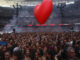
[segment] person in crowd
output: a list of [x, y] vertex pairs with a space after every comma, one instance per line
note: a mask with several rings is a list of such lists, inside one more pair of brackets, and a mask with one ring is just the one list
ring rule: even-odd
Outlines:
[[34, 33], [30, 32], [25, 33], [27, 32], [23, 33], [15, 33], [17, 34], [12, 33], [8, 33], [0, 34], [0, 42], [4, 41], [8, 43], [6, 44], [8, 45], [0, 44], [0, 60], [80, 60], [80, 32], [32, 32]]
[[4, 55], [5, 56], [5, 60], [12, 60], [12, 59], [11, 55], [9, 51], [6, 51]]

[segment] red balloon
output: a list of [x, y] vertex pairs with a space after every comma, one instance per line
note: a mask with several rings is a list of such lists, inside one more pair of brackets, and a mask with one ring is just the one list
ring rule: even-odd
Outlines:
[[40, 24], [44, 24], [46, 22], [50, 15], [52, 11], [53, 7], [53, 5], [52, 0], [42, 0], [44, 1], [40, 4], [42, 5], [38, 4], [36, 5], [34, 9], [34, 14], [37, 20]]

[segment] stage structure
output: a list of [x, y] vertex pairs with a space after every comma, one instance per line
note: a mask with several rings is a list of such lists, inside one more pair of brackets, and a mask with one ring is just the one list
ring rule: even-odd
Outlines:
[[[31, 29], [31, 31], [32, 31], [36, 30], [34, 31], [42, 31], [40, 30], [45, 31], [45, 30], [50, 31], [65, 31], [70, 30], [70, 27], [72, 27], [73, 24], [76, 23], [74, 21], [78, 20], [79, 23], [80, 21], [79, 22], [80, 16], [79, 18], [80, 13], [77, 13], [80, 11], [79, 7], [76, 7], [79, 3], [79, 1], [75, 0], [53, 0], [53, 4], [54, 4], [53, 10], [47, 22], [44, 24], [48, 25], [44, 27], [37, 26], [37, 27], [34, 25], [39, 24], [35, 18], [34, 13], [34, 8], [37, 4], [42, 2], [42, 0], [6, 0], [7, 3], [11, 5], [8, 5], [15, 10], [15, 15], [13, 16], [13, 20], [12, 18], [10, 25], [9, 23], [8, 26], [12, 26], [16, 27], [15, 26], [22, 28], [21, 29], [27, 30], [25, 31], [30, 31], [30, 30], [27, 29]], [[59, 26], [59, 24], [69, 24], [72, 26], [65, 26], [66, 25], [62, 26]], [[56, 26], [54, 27], [47, 26], [51, 24], [56, 24]], [[16, 21], [13, 23], [16, 23], [11, 25], [12, 21]], [[79, 8], [77, 10], [74, 8]], [[25, 26], [26, 29], [24, 29]], [[77, 3], [78, 1], [78, 4]]]

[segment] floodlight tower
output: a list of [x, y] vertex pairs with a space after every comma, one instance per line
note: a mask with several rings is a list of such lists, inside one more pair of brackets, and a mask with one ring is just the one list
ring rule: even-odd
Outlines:
[[16, 19], [17, 19], [16, 24], [18, 24], [18, 19], [19, 13], [21, 6], [21, 4], [20, 6], [17, 2], [16, 5], [13, 5], [14, 9], [15, 7], [15, 11]]
[[64, 7], [67, 5], [64, 3], [60, 3], [59, 2], [58, 7], [60, 10], [60, 15], [62, 23], [64, 23]]

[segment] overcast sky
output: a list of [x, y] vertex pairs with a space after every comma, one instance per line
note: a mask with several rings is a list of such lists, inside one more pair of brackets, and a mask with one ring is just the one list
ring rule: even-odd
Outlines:
[[[0, 6], [9, 7], [16, 4], [17, 3], [21, 4], [19, 5], [24, 5], [29, 4], [29, 1], [32, 1], [30, 0], [0, 0]], [[59, 2], [64, 1], [62, 2], [67, 1], [75, 1], [73, 0], [53, 0], [54, 2], [58, 2], [61, 1]], [[36, 1], [41, 1], [39, 0], [35, 0]], [[33, 2], [34, 0], [32, 0]], [[23, 1], [27, 1], [25, 2]], [[39, 2], [35, 2], [37, 3]], [[33, 5], [34, 5], [34, 4], [33, 3]], [[28, 1], [28, 3], [27, 2]]]

